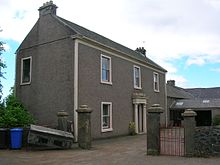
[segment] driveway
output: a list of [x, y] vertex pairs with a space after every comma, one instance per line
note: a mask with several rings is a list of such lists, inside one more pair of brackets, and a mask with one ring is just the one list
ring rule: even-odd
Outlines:
[[27, 164], [32, 165], [38, 165], [36, 164], [45, 165], [79, 165], [110, 165], [114, 164], [119, 165], [173, 165], [220, 165], [220, 158], [191, 158], [168, 156], [146, 156], [146, 135], [138, 135], [136, 136], [129, 136], [102, 140], [98, 140], [93, 142], [93, 146], [91, 150], [82, 150], [77, 147], [69, 150], [46, 150], [42, 151], [36, 150], [32, 151], [20, 150], [0, 150], [0, 165], [25, 165]]

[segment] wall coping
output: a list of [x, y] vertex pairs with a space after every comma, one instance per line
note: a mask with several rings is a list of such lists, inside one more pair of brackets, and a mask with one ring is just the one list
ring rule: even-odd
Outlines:
[[151, 113], [163, 113], [164, 111], [164, 110], [162, 107], [161, 108], [159, 104], [153, 104], [149, 109], [148, 107], [148, 112]]
[[76, 110], [76, 112], [81, 113], [91, 113], [92, 111], [92, 109], [87, 106], [89, 105], [80, 105], [79, 109]]

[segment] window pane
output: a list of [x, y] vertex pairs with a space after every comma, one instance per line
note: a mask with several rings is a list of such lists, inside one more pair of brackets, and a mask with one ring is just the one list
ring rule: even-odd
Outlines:
[[108, 104], [104, 104], [103, 107], [103, 116], [108, 116], [109, 114], [109, 105]]
[[22, 74], [23, 78], [22, 76], [22, 82], [29, 82], [30, 80], [30, 59], [27, 59], [23, 60], [23, 76]]
[[156, 81], [154, 84], [154, 89], [157, 90], [158, 90], [158, 86]]
[[108, 58], [102, 57], [102, 80], [105, 81], [109, 82], [110, 80], [110, 59]]
[[139, 78], [139, 68], [135, 68], [135, 77], [138, 78]]
[[103, 128], [110, 128], [110, 117], [103, 117]]
[[155, 73], [154, 74], [154, 90], [159, 91], [159, 75]]
[[140, 87], [140, 68], [136, 67], [134, 67], [134, 78], [135, 76], [134, 80], [135, 82], [134, 81], [135, 87]]
[[112, 105], [108, 104], [103, 104], [102, 107], [103, 105], [102, 110], [102, 127], [103, 129], [107, 129], [111, 127], [110, 122], [111, 118], [110, 113], [110, 106]]
[[109, 59], [104, 57], [102, 57], [102, 69], [109, 70]]
[[135, 81], [135, 86], [138, 87], [139, 87], [139, 78], [136, 78]]
[[107, 81], [108, 79], [106, 70], [102, 69], [102, 79], [103, 81]]
[[157, 82], [157, 74], [154, 74], [154, 82]]

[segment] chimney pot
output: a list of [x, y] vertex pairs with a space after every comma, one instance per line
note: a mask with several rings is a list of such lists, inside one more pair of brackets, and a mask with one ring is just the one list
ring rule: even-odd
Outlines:
[[45, 15], [50, 14], [56, 15], [56, 11], [57, 7], [55, 4], [54, 5], [52, 0], [50, 1], [42, 4], [44, 5], [42, 6], [38, 9], [39, 11], [39, 15], [40, 17]]
[[169, 80], [168, 79], [167, 84], [171, 86], [175, 86], [175, 80]]
[[146, 56], [146, 51], [144, 47], [140, 47], [136, 48], [135, 52], [136, 51]]

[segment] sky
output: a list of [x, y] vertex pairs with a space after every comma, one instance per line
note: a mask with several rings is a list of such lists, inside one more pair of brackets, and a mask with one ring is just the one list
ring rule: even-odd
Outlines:
[[[166, 77], [167, 80], [175, 80], [177, 86], [185, 88], [197, 88], [220, 87], [220, 23], [219, 19], [220, 15], [220, 0], [91, 0], [54, 0], [53, 2], [58, 6], [57, 15], [84, 27], [132, 49], [139, 47], [145, 47], [147, 57], [151, 59], [160, 65], [168, 71]], [[0, 12], [1, 18], [0, 27], [3, 31], [0, 34], [0, 40], [5, 42], [5, 51], [2, 57], [7, 66], [5, 78], [1, 80], [3, 85], [3, 97], [8, 96], [10, 88], [14, 85], [15, 69], [15, 52], [19, 45], [34, 25], [39, 17], [38, 8], [44, 4], [47, 0], [0, 0]]]

